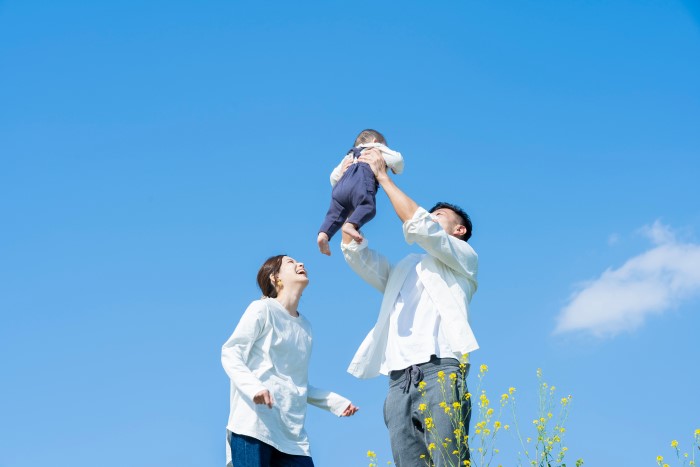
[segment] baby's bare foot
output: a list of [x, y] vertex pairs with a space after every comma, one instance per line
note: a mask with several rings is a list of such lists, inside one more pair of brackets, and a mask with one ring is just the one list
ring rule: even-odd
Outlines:
[[353, 223], [346, 222], [342, 227], [342, 231], [352, 237], [355, 241], [359, 243], [362, 242], [363, 238], [359, 231], [356, 228]]
[[325, 255], [330, 256], [331, 254], [329, 246], [329, 239], [328, 235], [324, 232], [320, 232], [317, 237], [317, 242], [320, 252]]

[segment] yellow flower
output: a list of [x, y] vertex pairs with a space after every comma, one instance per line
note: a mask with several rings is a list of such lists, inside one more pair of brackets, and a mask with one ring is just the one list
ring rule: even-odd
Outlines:
[[418, 405], [420, 406], [418, 407], [420, 412], [424, 412], [427, 408], [427, 404], [426, 403], [422, 403]]
[[487, 416], [491, 416], [494, 412], [495, 411], [491, 408], [489, 408], [486, 413]]
[[567, 398], [562, 398], [560, 402], [561, 402], [561, 404], [565, 406], [569, 403], [569, 399]]
[[509, 399], [509, 395], [505, 393], [501, 395], [501, 401], [504, 402]]
[[665, 463], [664, 462], [663, 467], [670, 467], [669, 464]]
[[659, 455], [660, 456], [657, 456], [656, 460], [658, 464], [661, 464], [663, 460], [663, 456]]
[[551, 386], [550, 389], [550, 391], [554, 392], [556, 388], [554, 387], [556, 386]]
[[505, 426], [504, 424], [504, 429], [507, 430], [509, 430], [510, 427], [507, 423]]
[[472, 465], [471, 464], [470, 460], [466, 460], [464, 461], [463, 462], [464, 466], [468, 467]]
[[695, 437], [700, 437], [700, 429], [696, 429], [694, 433]]
[[457, 377], [456, 373], [452, 372], [449, 376], [450, 380], [454, 381], [458, 378]]
[[433, 419], [429, 417], [428, 416], [425, 420], [425, 425], [428, 430], [429, 430], [434, 427], [433, 420]]
[[531, 438], [529, 437], [525, 440], [529, 443], [531, 442]]
[[442, 371], [438, 371], [437, 376], [438, 376], [438, 380], [440, 381], [444, 380], [445, 375], [444, 371], [440, 370]]
[[370, 450], [368, 450], [367, 455], [367, 457], [374, 458], [376, 457], [376, 453]]
[[480, 373], [486, 373], [488, 370], [488, 366], [484, 364], [483, 363], [480, 367]]
[[425, 454], [421, 454], [420, 457], [422, 459], [424, 459], [426, 457]]
[[461, 435], [461, 429], [457, 428], [459, 429], [455, 429], [453, 433], [455, 434], [455, 437], [459, 438]]
[[443, 408], [447, 406], [445, 405], [447, 405], [445, 401], [443, 401], [439, 403], [439, 406]]
[[451, 453], [454, 455], [460, 454], [459, 453], [459, 451], [457, 450], [455, 450]]
[[511, 396], [515, 391], [516, 393], [516, 388], [514, 387], [510, 387], [508, 391]]
[[491, 433], [489, 429], [484, 429], [483, 432], [484, 435], [487, 436]]
[[424, 390], [426, 388], [427, 384], [425, 381], [421, 381], [418, 386], [419, 390]]
[[550, 411], [547, 415], [547, 416], [550, 420], [553, 416], [553, 415]]
[[495, 423], [494, 421], [494, 426], [497, 430], [500, 429], [501, 425], [501, 422], [500, 421], [496, 421]]
[[436, 446], [435, 443], [430, 443], [428, 446], [428, 450], [430, 451], [434, 450]]
[[453, 402], [453, 404], [452, 405], [455, 410], [459, 409], [461, 407], [461, 403], [459, 402]]
[[673, 448], [677, 448], [678, 446], [678, 441], [676, 440], [672, 440], [671, 445]]

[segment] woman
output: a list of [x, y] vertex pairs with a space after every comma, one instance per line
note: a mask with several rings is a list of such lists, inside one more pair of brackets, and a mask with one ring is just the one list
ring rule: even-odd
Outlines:
[[238, 467], [297, 466], [314, 466], [310, 455], [308, 438], [304, 428], [307, 402], [341, 416], [351, 416], [359, 409], [348, 400], [335, 393], [315, 388], [308, 383], [308, 367], [312, 344], [312, 332], [310, 324], [296, 309], [309, 280], [303, 265], [288, 256], [279, 255], [267, 259], [258, 272], [257, 281], [264, 298], [252, 302], [245, 311], [233, 333], [222, 347], [222, 364], [231, 381], [231, 405], [227, 431], [227, 465]]

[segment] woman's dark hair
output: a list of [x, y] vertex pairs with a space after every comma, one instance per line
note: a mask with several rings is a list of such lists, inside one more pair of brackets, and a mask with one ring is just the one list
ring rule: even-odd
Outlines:
[[472, 234], [472, 223], [470, 218], [468, 214], [462, 209], [458, 206], [449, 203], [443, 202], [439, 202], [428, 211], [432, 214], [435, 210], [443, 208], [448, 209], [454, 212], [457, 216], [461, 218], [462, 223], [465, 227], [466, 231], [464, 235], [458, 238], [465, 241], [465, 242], [469, 240]]
[[277, 297], [277, 290], [270, 278], [270, 274], [276, 276], [280, 271], [283, 259], [286, 255], [283, 254], [270, 257], [266, 260], [260, 268], [257, 275], [257, 283], [262, 292], [263, 296], [273, 298]]

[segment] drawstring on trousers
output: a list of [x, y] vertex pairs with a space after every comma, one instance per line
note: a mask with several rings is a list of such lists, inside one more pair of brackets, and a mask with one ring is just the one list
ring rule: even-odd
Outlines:
[[408, 393], [410, 389], [410, 385], [413, 384], [416, 388], [419, 383], [423, 380], [424, 376], [423, 372], [420, 367], [414, 364], [404, 370], [404, 374], [405, 378], [403, 383], [401, 384], [400, 389], [402, 389], [404, 393]]

